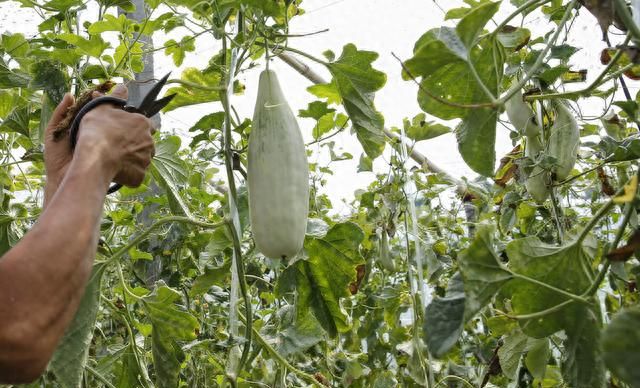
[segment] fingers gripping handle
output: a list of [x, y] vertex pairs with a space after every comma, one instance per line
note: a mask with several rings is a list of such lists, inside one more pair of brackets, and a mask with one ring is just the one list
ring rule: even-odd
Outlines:
[[[100, 105], [105, 104], [110, 104], [122, 108], [128, 105], [126, 100], [110, 96], [104, 96], [92, 100], [84, 106], [78, 113], [71, 124], [70, 131], [70, 141], [71, 149], [74, 150], [76, 146], [80, 123], [83, 117], [90, 111]], [[119, 190], [123, 185], [115, 183], [109, 187], [107, 194], [113, 193]]]
[[127, 104], [126, 100], [110, 96], [103, 96], [94, 99], [82, 107], [82, 109], [78, 112], [73, 121], [70, 128], [70, 137], [71, 147], [73, 151], [77, 143], [77, 139], [80, 123], [83, 118], [88, 112], [102, 104], [111, 104], [121, 108], [125, 107]]

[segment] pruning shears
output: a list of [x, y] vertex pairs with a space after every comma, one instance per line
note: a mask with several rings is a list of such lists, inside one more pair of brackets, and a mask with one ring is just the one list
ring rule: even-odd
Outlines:
[[[170, 101], [174, 98], [176, 94], [172, 94], [156, 100], [162, 88], [166, 83], [170, 74], [168, 73], [158, 81], [146, 95], [138, 106], [130, 105], [127, 100], [111, 96], [104, 96], [93, 99], [81, 108], [75, 117], [70, 127], [70, 134], [71, 150], [75, 149], [77, 143], [77, 139], [80, 123], [83, 117], [91, 110], [103, 104], [110, 104], [120, 108], [126, 112], [142, 114], [149, 118], [155, 115], [163, 108], [168, 105]], [[107, 194], [110, 194], [118, 190], [123, 186], [120, 184], [114, 184], [109, 187]]]

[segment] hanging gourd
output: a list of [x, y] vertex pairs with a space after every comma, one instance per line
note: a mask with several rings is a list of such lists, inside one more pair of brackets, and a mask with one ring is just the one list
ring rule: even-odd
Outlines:
[[283, 94], [275, 72], [265, 69], [260, 75], [257, 98], [248, 146], [248, 183], [251, 229], [257, 249], [267, 257], [275, 259], [291, 259], [302, 249], [305, 236], [309, 201], [309, 171], [305, 146], [297, 121]]

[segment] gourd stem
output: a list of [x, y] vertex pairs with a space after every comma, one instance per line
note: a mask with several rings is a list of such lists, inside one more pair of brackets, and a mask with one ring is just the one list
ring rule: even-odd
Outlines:
[[501, 105], [508, 100], [524, 86], [537, 72], [537, 71], [544, 62], [546, 56], [558, 38], [563, 29], [563, 27], [567, 22], [572, 12], [576, 5], [577, 0], [573, 0], [567, 5], [566, 10], [553, 35], [547, 42], [545, 47], [539, 55], [534, 63], [529, 69], [525, 76], [517, 83], [510, 88], [498, 101], [498, 104]]
[[[629, 64], [610, 74], [607, 73], [614, 67], [622, 56], [624, 51], [622, 50], [618, 50], [611, 59], [610, 61], [597, 78], [587, 87], [581, 90], [557, 93], [535, 94], [524, 96], [524, 101], [530, 101], [555, 98], [572, 98], [584, 96], [588, 96], [598, 87], [628, 70], [636, 64]], [[626, 38], [622, 45], [627, 45], [631, 38], [631, 34], [627, 34]]]
[[530, 8], [536, 7], [536, 8], [542, 5], [551, 1], [552, 0], [530, 0], [525, 3], [519, 7], [500, 23], [496, 28], [492, 34], [496, 35], [513, 19], [523, 12]]
[[287, 46], [288, 47], [282, 47], [283, 50], [292, 52], [302, 56], [311, 60], [317, 63], [327, 66], [329, 65], [329, 63], [311, 55], [303, 51], [292, 48]]

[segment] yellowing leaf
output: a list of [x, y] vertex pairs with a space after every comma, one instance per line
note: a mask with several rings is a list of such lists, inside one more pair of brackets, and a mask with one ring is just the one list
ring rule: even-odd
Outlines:
[[632, 201], [635, 197], [637, 192], [638, 180], [637, 176], [634, 176], [628, 184], [624, 186], [624, 194], [620, 195], [613, 198], [613, 202], [617, 204], [627, 203]]

